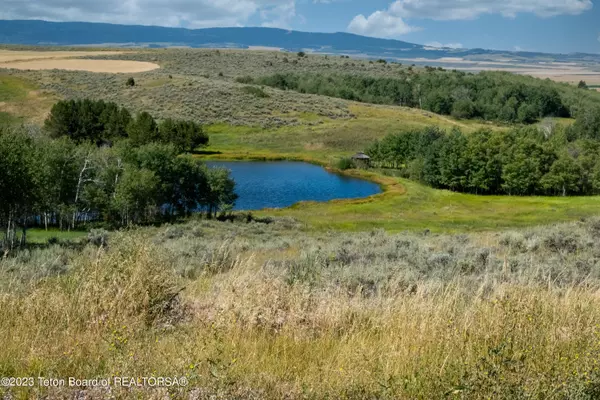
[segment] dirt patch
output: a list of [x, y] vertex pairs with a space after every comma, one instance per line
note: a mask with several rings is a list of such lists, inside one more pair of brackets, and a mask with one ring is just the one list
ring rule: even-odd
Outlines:
[[38, 60], [24, 61], [0, 62], [0, 68], [9, 68], [23, 70], [46, 70], [57, 69], [75, 71], [84, 71], [102, 73], [133, 73], [150, 71], [161, 67], [157, 64], [146, 62], [114, 60], [97, 60], [75, 59], [36, 59]]

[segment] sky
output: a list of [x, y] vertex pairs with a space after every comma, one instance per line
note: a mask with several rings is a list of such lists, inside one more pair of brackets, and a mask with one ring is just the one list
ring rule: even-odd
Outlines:
[[395, 39], [437, 47], [453, 47], [562, 53], [582, 52], [600, 53], [600, 0], [357, 0], [97, 0], [0, 0], [0, 19], [40, 19], [52, 21], [80, 21], [151, 25], [191, 28], [234, 26], [263, 26], [314, 32], [346, 32], [375, 37]]

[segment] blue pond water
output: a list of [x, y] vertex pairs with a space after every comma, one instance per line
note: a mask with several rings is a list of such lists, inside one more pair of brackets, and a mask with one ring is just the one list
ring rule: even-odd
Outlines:
[[380, 188], [377, 184], [367, 181], [331, 173], [321, 167], [306, 163], [300, 162], [279, 161], [273, 162], [243, 162], [212, 161], [205, 163], [210, 167], [222, 167], [231, 170], [232, 176], [236, 183], [236, 192], [239, 197], [235, 205], [235, 210], [257, 210], [265, 208], [281, 208], [290, 206], [300, 201], [328, 201], [334, 199], [343, 199], [367, 197], [381, 192]]

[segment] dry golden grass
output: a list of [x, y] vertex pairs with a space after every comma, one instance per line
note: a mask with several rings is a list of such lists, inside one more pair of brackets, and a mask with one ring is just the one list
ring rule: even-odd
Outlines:
[[[573, 224], [486, 238], [483, 249], [480, 235], [418, 237], [414, 235], [386, 235], [381, 232], [317, 237], [277, 221], [269, 225], [201, 222], [180, 226], [143, 229], [111, 236], [108, 248], [88, 247], [78, 254], [56, 247], [0, 260], [0, 376], [90, 377], [131, 376], [184, 376], [191, 382], [186, 388], [156, 389], [26, 388], [9, 390], [23, 398], [66, 398], [75, 395], [89, 399], [118, 398], [321, 399], [412, 399], [419, 398], [504, 399], [527, 398], [595, 399], [600, 392], [600, 300], [597, 269], [584, 267], [596, 257], [599, 222]], [[31, 278], [45, 270], [48, 276]], [[60, 274], [60, 264], [69, 269]]]

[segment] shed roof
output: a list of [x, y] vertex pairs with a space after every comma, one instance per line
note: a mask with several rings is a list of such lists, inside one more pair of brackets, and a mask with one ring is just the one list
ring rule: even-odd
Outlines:
[[360, 152], [356, 154], [351, 158], [356, 159], [362, 159], [367, 160], [371, 158], [363, 152]]

